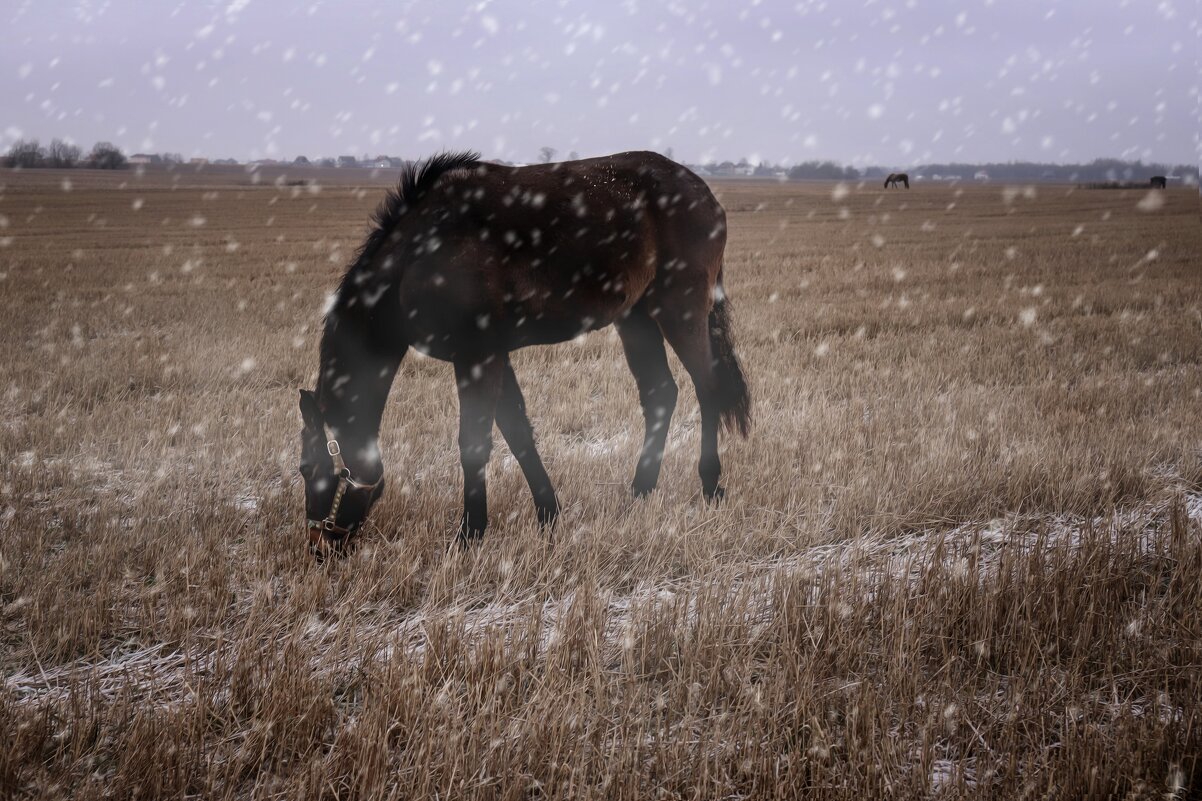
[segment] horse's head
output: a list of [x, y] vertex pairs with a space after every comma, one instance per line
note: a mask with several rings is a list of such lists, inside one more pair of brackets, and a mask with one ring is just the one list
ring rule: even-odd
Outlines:
[[303, 421], [301, 461], [299, 468], [305, 484], [306, 525], [310, 549], [320, 562], [328, 555], [344, 555], [349, 552], [354, 537], [365, 520], [372, 506], [383, 492], [383, 476], [370, 483], [353, 474], [344, 457], [342, 447], [329, 426], [315, 395], [307, 390], [300, 390], [300, 408]]

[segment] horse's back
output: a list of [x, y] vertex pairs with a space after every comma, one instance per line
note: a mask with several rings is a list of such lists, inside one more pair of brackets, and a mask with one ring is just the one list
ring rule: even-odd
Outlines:
[[725, 213], [707, 185], [688, 169], [654, 152], [632, 152], [578, 161], [518, 167], [486, 163], [445, 175], [400, 223], [392, 238], [396, 245], [388, 255], [401, 271], [401, 309], [413, 341], [439, 356], [438, 341], [463, 340], [473, 330], [505, 342], [508, 348], [561, 341], [611, 323], [653, 289], [661, 292], [673, 283], [697, 288], [699, 295], [715, 282], [725, 241]]

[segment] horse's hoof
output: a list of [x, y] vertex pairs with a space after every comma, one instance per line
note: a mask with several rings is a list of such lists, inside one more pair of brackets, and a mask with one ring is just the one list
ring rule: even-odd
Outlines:
[[711, 505], [719, 505], [724, 500], [725, 494], [725, 488], [719, 485], [715, 487], [712, 491], [705, 492], [706, 502]]
[[646, 497], [654, 491], [655, 487], [654, 485], [646, 486], [648, 485], [632, 484], [630, 489], [631, 495], [636, 500]]
[[472, 547], [477, 545], [482, 541], [484, 534], [484, 528], [466, 527], [461, 527], [457, 534], [455, 542], [457, 546], [461, 551], [465, 551]]
[[461, 535], [457, 535], [449, 550], [461, 552], [468, 552], [480, 543], [481, 538], [467, 537]]
[[539, 525], [541, 529], [553, 529], [557, 522], [562, 509], [558, 502], [554, 502], [549, 505], [537, 507], [536, 514]]

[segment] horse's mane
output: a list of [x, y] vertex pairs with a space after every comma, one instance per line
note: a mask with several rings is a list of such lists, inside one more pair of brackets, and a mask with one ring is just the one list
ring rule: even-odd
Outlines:
[[388, 191], [371, 218], [372, 227], [341, 280], [326, 318], [321, 350], [323, 364], [332, 353], [334, 333], [343, 311], [354, 305], [358, 290], [368, 277], [365, 272], [369, 269], [382, 248], [386, 245], [403, 216], [421, 200], [445, 173], [463, 169], [473, 169], [481, 163], [479, 154], [470, 151], [440, 153], [420, 161], [406, 162], [401, 171], [396, 187]]
[[402, 169], [397, 186], [388, 191], [372, 216], [373, 227], [356, 255], [351, 269], [344, 278], [343, 285], [356, 265], [371, 263], [405, 213], [416, 204], [434, 185], [441, 176], [451, 171], [474, 168], [480, 164], [480, 157], [478, 153], [467, 151], [439, 153], [424, 160], [407, 162]]

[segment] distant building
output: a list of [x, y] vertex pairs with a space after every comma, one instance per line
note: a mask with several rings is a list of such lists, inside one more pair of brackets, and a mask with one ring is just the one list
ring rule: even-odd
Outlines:
[[989, 174], [984, 170], [978, 170], [974, 175], [974, 180], [986, 182], [990, 180]]
[[195, 157], [189, 159], [188, 164], [195, 166], [203, 166], [209, 164], [209, 159], [202, 157]]
[[358, 160], [353, 156], [347, 156], [339, 156], [337, 160], [337, 167], [344, 168], [353, 167], [357, 166]]
[[159, 164], [162, 160], [160, 156], [156, 154], [147, 154], [139, 153], [131, 156], [127, 160], [129, 164], [136, 165]]
[[715, 177], [741, 177], [754, 176], [756, 167], [747, 163], [733, 164], [728, 162], [724, 162], [716, 165], [709, 165], [708, 170], [709, 175]]
[[363, 160], [358, 162], [358, 166], [364, 168], [390, 168], [392, 164], [390, 159], [386, 157], [376, 157], [378, 158]]

